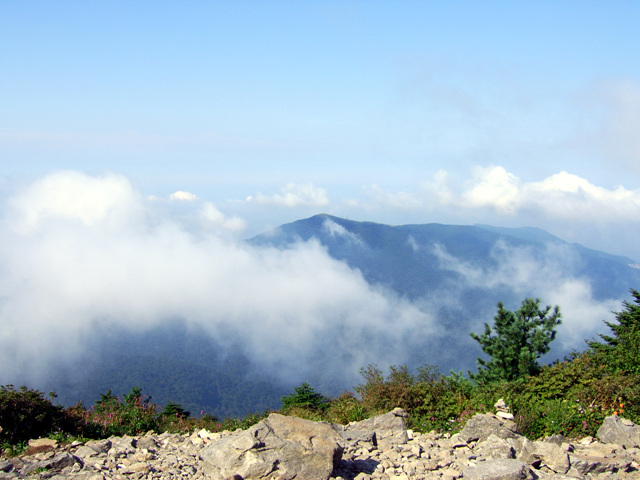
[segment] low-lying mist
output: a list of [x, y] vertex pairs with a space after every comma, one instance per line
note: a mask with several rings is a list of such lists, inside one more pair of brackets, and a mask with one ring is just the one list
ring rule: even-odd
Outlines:
[[[220, 213], [212, 204], [178, 196], [170, 199], [144, 198], [125, 177], [114, 175], [91, 177], [76, 172], [61, 172], [36, 180], [3, 203], [0, 237], [0, 383], [43, 385], [60, 366], [81, 368], [92, 356], [106, 355], [98, 346], [111, 334], [140, 338], [174, 321], [215, 343], [221, 357], [239, 354], [250, 360], [246, 369], [289, 386], [310, 380], [336, 394], [359, 383], [359, 370], [367, 365], [438, 364], [442, 371], [472, 369], [480, 350], [469, 337], [469, 330], [478, 331], [493, 318], [496, 302], [510, 298], [540, 297], [544, 304], [560, 304], [565, 319], [552, 350], [556, 358], [584, 346], [584, 339], [593, 336], [620, 306], [622, 298], [596, 300], [588, 279], [566, 273], [573, 258], [561, 247], [550, 246], [544, 258], [532, 255], [527, 249], [495, 244], [491, 268], [461, 261], [436, 243], [427, 247], [442, 269], [457, 274], [420, 299], [410, 299], [384, 287], [368, 283], [360, 272], [332, 258], [318, 241], [300, 242], [285, 249], [250, 245], [237, 239], [233, 232], [243, 222]], [[480, 300], [470, 308], [467, 301], [471, 293]]]
[[123, 177], [109, 175], [95, 178], [76, 173], [58, 173], [37, 181], [5, 203], [0, 255], [0, 320], [3, 326], [0, 338], [0, 383], [36, 382], [48, 376], [52, 361], [72, 362], [92, 342], [96, 333], [112, 328], [137, 333], [176, 318], [211, 335], [221, 345], [239, 345], [260, 368], [287, 380], [297, 380], [320, 370], [353, 381], [360, 367], [374, 361], [381, 364], [405, 362], [411, 340], [437, 334], [433, 316], [389, 291], [370, 286], [359, 273], [330, 257], [320, 245], [311, 241], [286, 250], [252, 247], [234, 239], [224, 230], [224, 217], [210, 215], [211, 205], [173, 209], [168, 201], [142, 198]]

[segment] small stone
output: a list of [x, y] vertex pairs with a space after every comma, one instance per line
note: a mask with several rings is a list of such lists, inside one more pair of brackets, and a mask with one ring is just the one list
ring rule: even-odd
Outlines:
[[498, 417], [509, 420], [514, 420], [514, 418], [515, 418], [513, 414], [503, 411], [498, 411], [496, 414]]
[[494, 405], [494, 409], [495, 408], [498, 410], [508, 410], [508, 407], [504, 400], [504, 399], [500, 398]]
[[32, 439], [28, 441], [28, 446], [31, 447], [36, 448], [45, 446], [50, 447], [54, 449], [57, 447], [58, 443], [56, 440], [54, 440], [46, 438], [41, 438], [37, 439]]
[[135, 473], [141, 473], [148, 474], [150, 470], [149, 466], [145, 463], [135, 463], [131, 465], [130, 465], [128, 469], [129, 470]]

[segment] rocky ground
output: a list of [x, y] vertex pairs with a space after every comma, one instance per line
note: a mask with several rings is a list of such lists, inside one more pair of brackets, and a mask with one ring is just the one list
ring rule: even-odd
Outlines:
[[513, 422], [492, 414], [476, 415], [458, 435], [416, 434], [406, 430], [403, 411], [397, 409], [388, 414], [344, 427], [274, 415], [248, 430], [213, 434], [202, 430], [189, 435], [149, 433], [138, 437], [115, 437], [103, 440], [61, 445], [46, 439], [31, 442], [29, 451], [19, 457], [0, 459], [0, 480], [28, 478], [63, 480], [152, 479], [240, 479], [261, 478], [310, 480], [331, 478], [337, 480], [404, 479], [443, 480], [466, 479], [500, 480], [539, 479], [640, 479], [640, 427], [617, 417], [609, 417], [598, 433], [599, 439], [586, 438], [573, 442], [559, 436], [540, 441], [530, 441], [517, 433]]

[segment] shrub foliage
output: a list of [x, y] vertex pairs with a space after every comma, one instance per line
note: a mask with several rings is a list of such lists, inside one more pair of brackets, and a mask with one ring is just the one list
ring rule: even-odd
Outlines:
[[[44, 394], [40, 391], [29, 389], [25, 386], [15, 389], [13, 385], [0, 386], [0, 443], [16, 444], [45, 435], [61, 426], [62, 420], [62, 408], [53, 405], [50, 399], [45, 398]], [[50, 394], [52, 398], [55, 394]]]
[[637, 290], [631, 289], [631, 293], [634, 298], [634, 303], [624, 302], [622, 311], [615, 313], [617, 323], [604, 322], [612, 331], [612, 335], [599, 335], [604, 342], [588, 341], [588, 345], [613, 372], [623, 372], [633, 374], [640, 374], [640, 294]]
[[[521, 309], [514, 313], [506, 311], [499, 303], [496, 319], [496, 337], [490, 329], [477, 339], [492, 348], [484, 351], [495, 356], [477, 374], [467, 378], [460, 373], [441, 374], [435, 366], [426, 365], [413, 374], [406, 366], [391, 366], [386, 374], [374, 364], [362, 369], [363, 383], [355, 388], [356, 393], [347, 391], [335, 399], [328, 399], [307, 383], [303, 383], [290, 394], [282, 397], [282, 413], [343, 424], [364, 419], [400, 407], [409, 411], [409, 427], [419, 431], [457, 432], [474, 413], [491, 411], [496, 400], [503, 398], [510, 407], [521, 432], [532, 439], [559, 433], [571, 438], [594, 435], [606, 416], [616, 413], [640, 424], [640, 335], [640, 293], [632, 289], [635, 305], [625, 301], [623, 310], [616, 314], [617, 323], [604, 322], [614, 331], [612, 336], [601, 336], [605, 343], [588, 342], [589, 348], [552, 365], [542, 366], [537, 365], [537, 354], [546, 352], [560, 321], [559, 309], [540, 309], [538, 300], [525, 300]], [[270, 412], [248, 414], [244, 419], [226, 419], [222, 422], [210, 414], [195, 419], [177, 403], [171, 402], [161, 408], [135, 386], [128, 394], [118, 397], [108, 391], [89, 409], [80, 404], [66, 409], [53, 404], [54, 394], [47, 398], [41, 391], [7, 385], [0, 388], [0, 448], [8, 453], [31, 438], [48, 435], [61, 440], [80, 437], [101, 438], [113, 435], [136, 435], [151, 431], [186, 432], [201, 428], [211, 431], [232, 430], [249, 427], [267, 416]], [[515, 325], [522, 327], [520, 348], [511, 350], [508, 357], [500, 357], [495, 349], [502, 343], [494, 338], [516, 338], [518, 330]]]
[[282, 397], [282, 408], [285, 412], [294, 408], [320, 411], [325, 409], [328, 405], [328, 400], [325, 396], [318, 392], [308, 383], [304, 382], [299, 386], [294, 388], [294, 392], [288, 395]]

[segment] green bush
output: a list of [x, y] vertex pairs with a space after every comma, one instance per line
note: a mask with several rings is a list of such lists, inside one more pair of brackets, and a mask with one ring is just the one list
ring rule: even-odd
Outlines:
[[81, 404], [68, 411], [75, 420], [75, 424], [79, 434], [89, 438], [106, 438], [110, 436], [136, 435], [158, 430], [159, 425], [157, 413], [158, 406], [150, 402], [150, 397], [143, 396], [139, 387], [134, 387], [130, 392], [122, 398], [114, 396], [110, 390], [105, 393], [101, 397], [90, 410], [86, 410]]
[[381, 370], [376, 365], [372, 364], [365, 368], [361, 369], [361, 374], [365, 380], [364, 384], [357, 386], [356, 391], [362, 399], [363, 408], [370, 414], [378, 414], [387, 412], [395, 408], [402, 408], [408, 410], [412, 410], [421, 404], [420, 392], [415, 387], [416, 381], [414, 376], [410, 374], [407, 366], [391, 366], [389, 375], [385, 378]]
[[640, 410], [640, 389], [637, 375], [611, 374], [590, 351], [552, 365], [543, 367], [539, 375], [518, 380], [507, 384], [501, 393], [512, 409], [521, 432], [532, 438], [539, 438], [556, 433], [575, 438], [588, 435], [594, 436], [606, 416], [613, 414], [620, 414], [634, 421], [639, 422], [638, 414]]
[[335, 399], [331, 400], [327, 409], [326, 410], [326, 420], [331, 421], [329, 422], [346, 425], [351, 422], [355, 422], [363, 420], [366, 418], [366, 412], [364, 407], [360, 401], [355, 396], [352, 392], [346, 391]]
[[452, 372], [448, 377], [436, 373], [426, 377], [422, 374], [418, 376], [423, 380], [415, 384], [414, 389], [421, 401], [419, 405], [410, 411], [410, 425], [413, 429], [425, 432], [434, 430], [442, 433], [447, 432], [454, 433], [460, 430], [468, 418], [478, 410], [472, 401], [474, 392], [472, 383], [460, 374]]
[[175, 402], [168, 402], [164, 407], [161, 414], [163, 417], [187, 418], [191, 415], [189, 411], [184, 410], [181, 405]]
[[282, 408], [285, 412], [290, 410], [293, 408], [303, 408], [320, 411], [325, 409], [328, 405], [328, 399], [323, 395], [315, 391], [315, 389], [307, 383], [305, 382], [299, 386], [294, 388], [294, 392], [288, 395], [282, 397]]
[[587, 341], [590, 348], [611, 371], [640, 375], [640, 294], [637, 290], [631, 289], [631, 293], [634, 298], [634, 303], [623, 302], [623, 310], [614, 314], [618, 323], [604, 322], [612, 330], [612, 335], [599, 335], [604, 342]]
[[[62, 422], [62, 408], [53, 404], [51, 400], [44, 397], [44, 393], [23, 386], [16, 390], [13, 385], [0, 386], [0, 443], [14, 445], [27, 441], [32, 438], [46, 436], [60, 427]], [[55, 398], [55, 394], [51, 393], [51, 398]]]
[[[234, 431], [237, 429], [246, 429], [254, 425], [260, 421], [265, 418], [271, 413], [269, 410], [266, 410], [262, 413], [248, 413], [245, 417], [241, 418], [228, 418], [223, 421], [219, 426], [221, 431]], [[215, 431], [220, 431], [218, 430], [212, 430]]]

